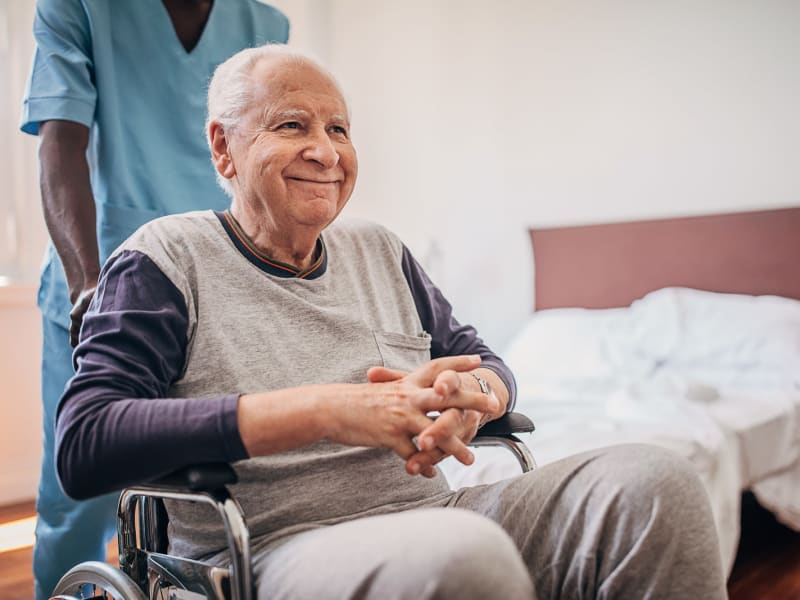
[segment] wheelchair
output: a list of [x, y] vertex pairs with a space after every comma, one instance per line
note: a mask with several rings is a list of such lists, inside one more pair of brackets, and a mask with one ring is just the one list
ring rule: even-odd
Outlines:
[[[232, 467], [225, 463], [194, 465], [180, 470], [164, 478], [123, 490], [119, 499], [117, 520], [118, 526], [119, 569], [102, 562], [81, 563], [67, 572], [54, 589], [51, 600], [115, 599], [122, 600], [251, 600], [254, 590], [251, 569], [249, 533], [241, 507], [228, 491], [226, 486], [236, 483], [237, 477]], [[167, 554], [167, 518], [162, 499], [205, 503], [215, 508], [223, 522], [231, 561], [229, 567], [220, 567]], [[520, 413], [510, 413], [485, 425], [471, 442], [470, 446], [501, 446], [511, 451], [524, 472], [534, 469], [536, 464], [528, 448], [515, 434], [532, 432], [535, 428], [532, 421]]]

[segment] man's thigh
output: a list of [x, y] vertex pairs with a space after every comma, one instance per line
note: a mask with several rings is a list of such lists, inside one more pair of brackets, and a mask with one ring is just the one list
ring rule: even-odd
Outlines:
[[607, 448], [575, 455], [515, 478], [492, 484], [459, 490], [450, 501], [450, 506], [473, 510], [497, 522], [517, 545], [540, 597], [639, 597], [643, 598], [686, 597], [686, 593], [699, 593], [695, 597], [720, 598], [721, 566], [709, 503], [698, 477], [688, 462], [673, 453], [654, 446], [632, 444]]
[[431, 508], [360, 519], [299, 534], [286, 541], [255, 556], [254, 568], [259, 598], [396, 598], [423, 599], [428, 598], [481, 599], [494, 597], [529, 599], [533, 597], [531, 582], [514, 544], [496, 523], [471, 512], [449, 508]]

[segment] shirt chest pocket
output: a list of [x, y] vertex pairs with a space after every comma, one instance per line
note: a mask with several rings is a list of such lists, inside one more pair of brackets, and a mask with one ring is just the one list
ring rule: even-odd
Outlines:
[[384, 366], [388, 368], [408, 371], [412, 371], [430, 359], [431, 337], [428, 333], [423, 331], [420, 335], [416, 336], [392, 332], [372, 331]]

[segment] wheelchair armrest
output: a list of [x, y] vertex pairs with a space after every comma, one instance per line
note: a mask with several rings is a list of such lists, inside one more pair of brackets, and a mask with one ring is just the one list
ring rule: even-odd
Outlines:
[[[243, 511], [226, 487], [239, 481], [236, 473], [229, 463], [199, 463], [175, 471], [150, 482], [127, 488], [121, 491], [118, 508], [118, 543], [120, 550], [120, 567], [130, 577], [140, 582], [147, 573], [148, 561], [164, 554], [167, 548], [166, 515], [162, 500], [198, 502], [211, 506], [218, 514], [222, 520], [227, 540], [231, 564], [229, 568], [232, 599], [249, 599], [253, 590], [251, 569], [249, 533]], [[140, 516], [138, 526], [136, 516], [137, 505]]]
[[238, 478], [233, 468], [227, 463], [200, 463], [177, 470], [165, 476], [149, 482], [140, 487], [169, 490], [199, 492], [209, 492], [217, 490], [227, 485], [237, 483]]
[[489, 422], [477, 431], [476, 437], [489, 436], [509, 436], [516, 433], [528, 433], [535, 430], [534, 424], [528, 417], [521, 413], [510, 412], [495, 420]]

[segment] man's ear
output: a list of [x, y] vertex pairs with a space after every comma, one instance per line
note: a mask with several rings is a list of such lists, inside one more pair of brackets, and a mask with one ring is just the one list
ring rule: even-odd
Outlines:
[[228, 138], [222, 124], [216, 121], [210, 121], [208, 128], [208, 135], [212, 156], [212, 161], [220, 175], [228, 179], [230, 179], [237, 173], [230, 154], [228, 142]]

